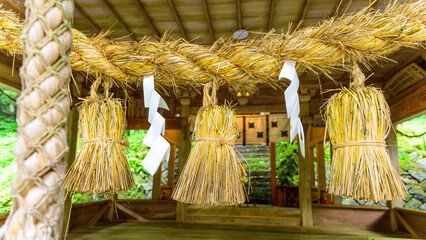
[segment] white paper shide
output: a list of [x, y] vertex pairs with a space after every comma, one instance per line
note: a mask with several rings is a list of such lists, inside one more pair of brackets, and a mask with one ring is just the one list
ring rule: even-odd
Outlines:
[[165, 118], [158, 113], [158, 108], [169, 109], [166, 103], [162, 97], [155, 91], [154, 84], [154, 76], [144, 77], [143, 85], [144, 101], [144, 107], [149, 109], [148, 117], [148, 121], [151, 125], [143, 142], [144, 146], [145, 145], [151, 148], [150, 149], [142, 162], [142, 166], [153, 176], [164, 159], [168, 160], [170, 153], [170, 145], [168, 141], [163, 137], [165, 133]]

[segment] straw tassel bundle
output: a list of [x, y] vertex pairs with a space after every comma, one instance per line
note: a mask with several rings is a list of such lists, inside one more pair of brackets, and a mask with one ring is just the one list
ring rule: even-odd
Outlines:
[[362, 200], [383, 201], [405, 197], [406, 190], [391, 162], [390, 155], [387, 149], [385, 140], [391, 128], [390, 110], [381, 90], [376, 88], [363, 86], [364, 77], [356, 64], [354, 71], [355, 83], [349, 88], [344, 88], [328, 100], [325, 106], [326, 127], [328, 131], [333, 148], [330, 178], [329, 193]]
[[[79, 107], [80, 120], [79, 120], [82, 136], [83, 134], [83, 146], [79, 154], [67, 173], [66, 177], [63, 184], [63, 188], [69, 192], [75, 192], [95, 194], [103, 194], [120, 193], [132, 189], [135, 184], [127, 159], [125, 155], [123, 145], [128, 145], [127, 140], [121, 140], [127, 124], [123, 107], [123, 101], [120, 99], [108, 97], [97, 98], [96, 91], [99, 81], [96, 81], [92, 87], [92, 93], [91, 97], [83, 101]], [[106, 96], [108, 96], [108, 90], [106, 90]]]
[[[215, 85], [208, 83], [204, 88], [204, 93], [203, 106], [198, 112], [196, 119], [193, 137], [195, 144], [190, 153], [188, 159], [172, 195], [172, 198], [180, 202], [203, 205], [235, 205], [244, 203], [246, 198], [243, 181], [246, 174], [243, 168], [241, 168], [234, 147], [238, 132], [237, 120], [234, 112], [229, 104], [222, 105], [220, 106], [216, 105], [216, 92]], [[210, 87], [213, 95], [209, 96]]]

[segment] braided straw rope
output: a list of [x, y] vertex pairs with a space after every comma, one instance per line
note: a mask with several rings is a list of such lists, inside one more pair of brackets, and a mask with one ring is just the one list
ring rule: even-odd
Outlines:
[[[110, 77], [119, 85], [143, 81], [143, 76], [156, 75], [156, 86], [167, 92], [172, 88], [176, 91], [182, 88], [200, 87], [206, 83], [215, 80], [219, 86], [226, 85], [233, 90], [255, 92], [257, 83], [268, 84], [276, 88], [282, 84], [277, 77], [284, 60], [295, 60], [300, 67], [298, 73], [307, 69], [330, 77], [330, 73], [335, 70], [350, 71], [353, 62], [369, 66], [370, 61], [376, 62], [386, 60], [388, 55], [403, 47], [423, 47], [426, 39], [426, 3], [419, 1], [401, 4], [390, 4], [383, 12], [366, 8], [356, 13], [326, 20], [318, 26], [303, 28], [291, 33], [281, 34], [259, 33], [255, 39], [236, 42], [222, 39], [217, 40], [210, 48], [190, 43], [184, 40], [151, 42], [145, 39], [139, 42], [115, 42], [105, 38], [106, 32], [90, 38], [77, 30], [73, 30], [74, 39], [73, 50], [70, 57], [73, 69], [92, 75], [104, 75]], [[13, 54], [20, 54], [19, 40], [20, 22], [14, 14], [8, 11], [0, 10], [0, 49], [4, 49]]]
[[70, 96], [67, 88], [71, 69], [68, 56], [71, 49], [72, 37], [70, 27], [73, 9], [72, 1], [49, 0], [26, 0], [27, 13], [27, 22], [21, 34], [24, 50], [24, 59], [20, 74], [23, 81], [23, 87], [21, 95], [18, 99], [18, 135], [14, 151], [15, 156], [18, 163], [18, 170], [12, 184], [12, 190], [13, 204], [5, 224], [1, 230], [0, 239], [59, 239], [59, 230], [62, 223], [63, 201], [64, 197], [59, 188], [64, 175], [65, 167], [63, 156], [67, 149], [66, 122], [70, 107]]

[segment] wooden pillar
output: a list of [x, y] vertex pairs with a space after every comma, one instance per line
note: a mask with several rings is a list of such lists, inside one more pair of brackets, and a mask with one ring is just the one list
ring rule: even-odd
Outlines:
[[[397, 143], [397, 136], [395, 131], [394, 128], [392, 128], [386, 140], [387, 147], [389, 151], [392, 164], [396, 171], [399, 173], [399, 157]], [[397, 210], [393, 209], [397, 207], [403, 208], [403, 203], [402, 199], [393, 199], [395, 200], [387, 201], [387, 205], [390, 209], [390, 220], [391, 230], [394, 232], [398, 230], [397, 218], [396, 215], [395, 211]]]
[[[333, 195], [332, 197], [333, 199], [332, 198], [332, 203], [338, 205], [342, 205], [342, 196]], [[332, 165], [333, 157], [333, 147], [331, 141], [330, 142], [330, 151], [331, 163]]]
[[326, 185], [325, 166], [324, 149], [324, 145], [323, 143], [320, 143], [316, 144], [317, 164], [317, 169], [318, 189], [318, 196], [321, 201], [322, 196], [321, 192], [326, 190]]
[[[182, 172], [191, 149], [190, 128], [189, 116], [190, 116], [190, 98], [181, 98], [180, 101], [182, 106], [181, 109], [181, 129], [179, 149], [178, 156], [178, 178]], [[179, 222], [186, 222], [187, 204], [181, 203], [177, 203], [176, 216], [176, 220]]]
[[111, 204], [108, 213], [108, 221], [111, 222], [115, 220], [117, 215], [117, 212], [116, 203], [118, 195], [116, 194], [108, 194], [107, 196], [106, 194], [106, 199], [111, 200]]
[[158, 169], [154, 175], [153, 178], [152, 195], [152, 199], [155, 200], [159, 200], [160, 198], [161, 181], [162, 173], [162, 165], [161, 163]]
[[[78, 126], [79, 114], [77, 108], [73, 107], [69, 114], [68, 118], [67, 127], [67, 141], [69, 148], [68, 152], [65, 154], [66, 170], [68, 170], [73, 163], [75, 159], [76, 155], [76, 151], [78, 132]], [[72, 203], [72, 199], [70, 195], [66, 195], [64, 203], [64, 211], [62, 228], [61, 233], [63, 239], [68, 232], [68, 223], [71, 212]]]
[[309, 147], [309, 156], [308, 154], [309, 159], [310, 169], [310, 173], [311, 187], [315, 187], [315, 168], [314, 159], [315, 161], [314, 156], [314, 150], [312, 146], [310, 149]]
[[277, 197], [276, 178], [276, 143], [270, 143], [270, 154], [271, 172], [271, 180], [270, 178], [271, 191], [272, 205], [277, 205]]
[[167, 185], [172, 186], [172, 190], [175, 182], [175, 161], [176, 157], [175, 156], [176, 150], [176, 146], [175, 144], [171, 144], [171, 150], [169, 159], [168, 164], [168, 170]]
[[[306, 159], [301, 154], [300, 147], [299, 149], [298, 159], [299, 165], [298, 164], [299, 180], [299, 204], [301, 215], [300, 213], [301, 219], [301, 226], [306, 227], [313, 227], [312, 205], [311, 194], [310, 171], [310, 163], [308, 157], [310, 153], [306, 153]], [[305, 137], [305, 150], [309, 150], [309, 125], [303, 125]]]

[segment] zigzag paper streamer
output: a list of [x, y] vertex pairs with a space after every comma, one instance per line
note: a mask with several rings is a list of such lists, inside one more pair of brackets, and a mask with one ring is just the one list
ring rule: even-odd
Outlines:
[[286, 78], [290, 80], [291, 82], [287, 89], [286, 89], [284, 93], [288, 118], [290, 119], [290, 141], [293, 141], [297, 134], [299, 135], [299, 144], [302, 156], [305, 157], [305, 143], [304, 145], [305, 140], [302, 122], [299, 117], [300, 109], [300, 105], [298, 93], [299, 81], [295, 67], [296, 63], [294, 61], [286, 60], [283, 66], [279, 75], [279, 79]]
[[149, 108], [148, 121], [151, 125], [145, 138], [143, 144], [151, 148], [150, 149], [142, 162], [142, 166], [152, 175], [154, 175], [163, 160], [164, 159], [168, 160], [170, 153], [170, 144], [161, 136], [165, 134], [165, 118], [158, 113], [158, 108], [169, 109], [166, 103], [162, 97], [155, 91], [154, 84], [154, 79], [153, 75], [148, 77], [144, 78], [143, 84], [144, 100], [144, 104], [145, 108]]

